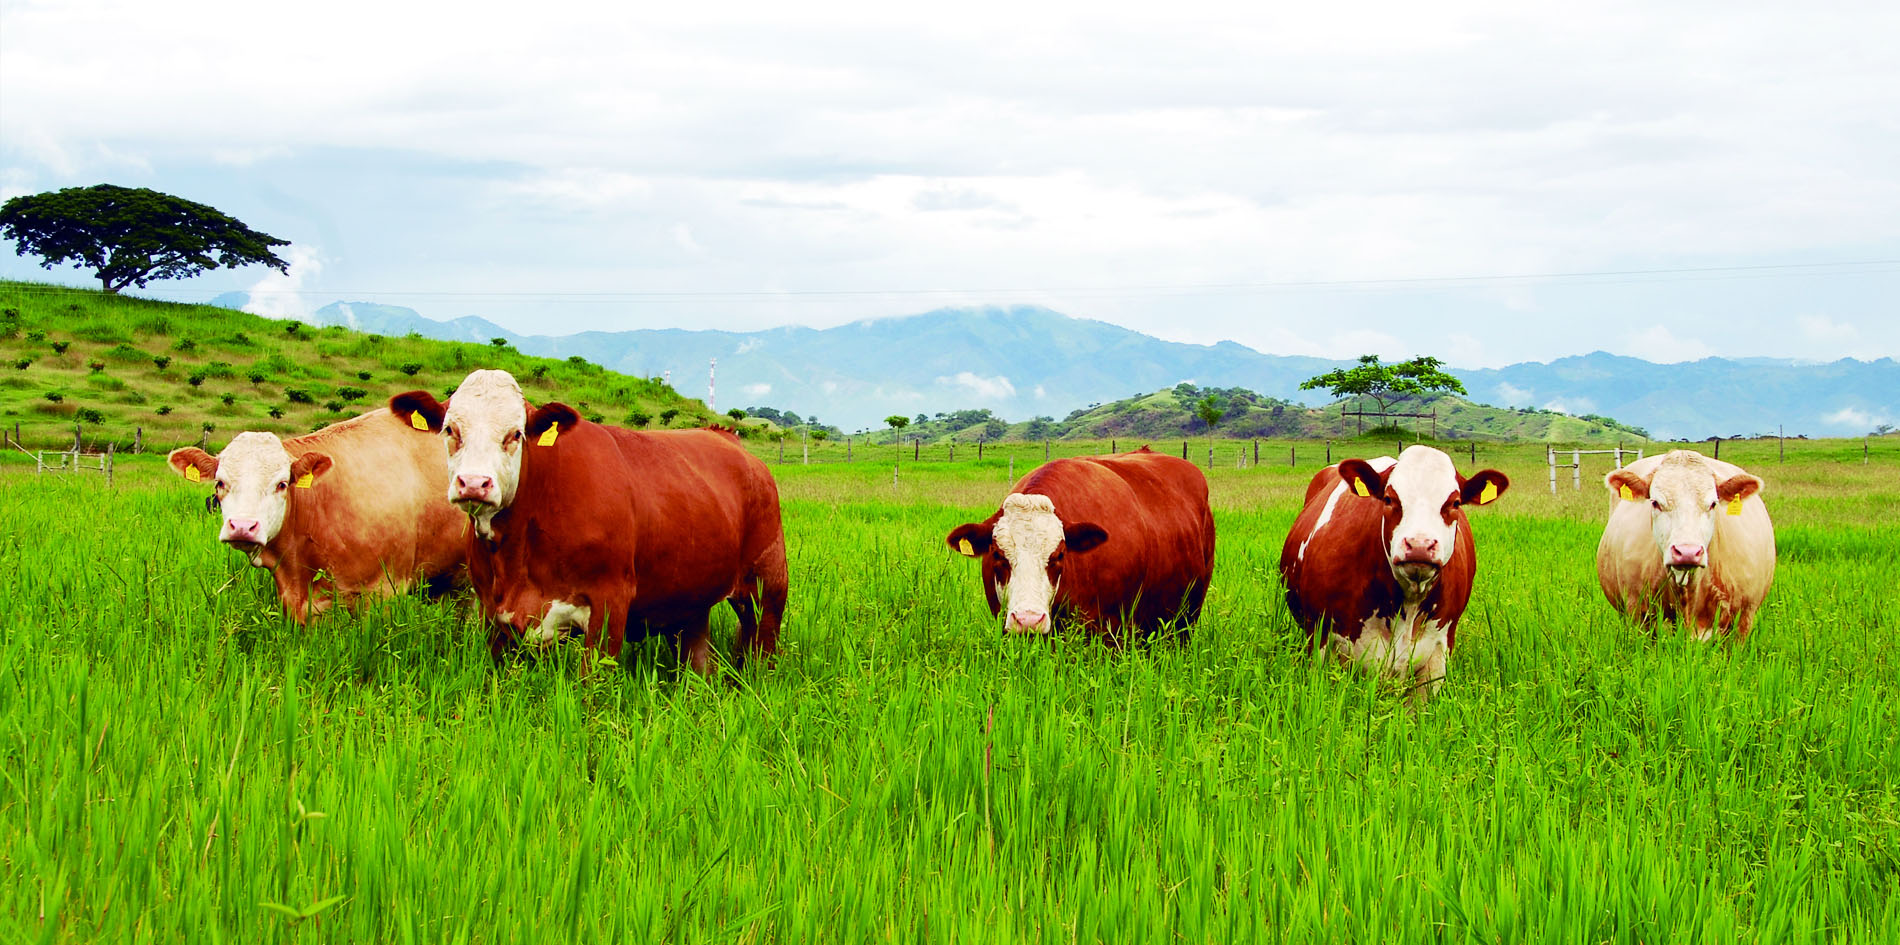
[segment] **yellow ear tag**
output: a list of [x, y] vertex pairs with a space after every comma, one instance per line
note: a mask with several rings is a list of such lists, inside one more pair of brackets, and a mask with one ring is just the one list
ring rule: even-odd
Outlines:
[[1354, 478], [1353, 483], [1353, 488], [1355, 493], [1362, 497], [1369, 497], [1370, 493], [1362, 480]]
[[975, 552], [970, 541], [966, 538], [959, 541], [958, 548], [959, 552], [964, 555], [974, 557]]
[[1740, 496], [1728, 502], [1727, 513], [1730, 516], [1740, 516], [1742, 513], [1742, 504], [1743, 500]]
[[1626, 485], [1618, 485], [1620, 498], [1626, 501], [1634, 501], [1634, 495], [1631, 489]]
[[537, 445], [545, 447], [553, 445], [556, 440], [558, 432], [558, 424], [547, 428], [537, 439]]
[[418, 411], [410, 413], [410, 425], [415, 429], [426, 432], [430, 428], [427, 422]]
[[298, 488], [308, 489], [313, 487], [314, 483], [314, 474], [307, 472], [297, 479], [295, 486]]
[[1487, 481], [1485, 486], [1480, 495], [1478, 504], [1483, 505], [1488, 504], [1496, 499], [1498, 494], [1497, 488], [1494, 482]]
[[188, 482], [196, 483], [201, 481], [201, 475], [198, 469], [194, 466], [187, 466], [184, 475]]

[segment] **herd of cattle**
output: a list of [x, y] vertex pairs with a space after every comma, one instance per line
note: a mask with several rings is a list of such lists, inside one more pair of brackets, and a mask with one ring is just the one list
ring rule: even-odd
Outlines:
[[[242, 432], [216, 457], [194, 447], [172, 451], [169, 465], [190, 482], [211, 482], [222, 517], [220, 540], [272, 573], [283, 609], [300, 623], [338, 601], [467, 583], [479, 601], [495, 656], [518, 644], [544, 646], [569, 633], [582, 635], [588, 652], [617, 658], [625, 642], [663, 634], [697, 671], [711, 672], [710, 614], [723, 601], [733, 608], [739, 625], [733, 661], [774, 653], [788, 598], [787, 558], [776, 483], [766, 466], [723, 428], [644, 432], [591, 423], [560, 403], [530, 404], [507, 371], [471, 372], [445, 404], [422, 390], [397, 395], [383, 408], [286, 441], [270, 433]], [[1143, 450], [1047, 463], [1018, 480], [995, 514], [949, 532], [949, 547], [980, 562], [984, 595], [1008, 633], [1044, 634], [1066, 624], [1118, 643], [1166, 630], [1181, 634], [1198, 619], [1213, 572], [1216, 539], [1205, 477], [1192, 463]], [[1464, 508], [1494, 503], [1510, 487], [1506, 475], [1490, 468], [1466, 478], [1440, 450], [1413, 445], [1396, 458], [1348, 459], [1315, 474], [1279, 559], [1288, 607], [1317, 650], [1404, 680], [1420, 701], [1440, 686], [1476, 576], [1476, 549]], [[1617, 497], [1597, 552], [1598, 580], [1611, 603], [1639, 623], [1679, 619], [1700, 639], [1722, 631], [1745, 637], [1773, 579], [1774, 537], [1758, 479], [1731, 464], [1680, 449], [1617, 469], [1604, 482]]]

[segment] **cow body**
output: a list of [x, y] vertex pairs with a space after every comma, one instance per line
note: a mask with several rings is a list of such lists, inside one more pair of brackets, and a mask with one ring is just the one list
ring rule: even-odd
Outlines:
[[442, 496], [448, 480], [437, 450], [416, 438], [387, 408], [377, 410], [286, 441], [268, 433], [241, 433], [216, 458], [193, 446], [173, 451], [167, 459], [174, 470], [188, 479], [212, 484], [223, 521], [220, 539], [245, 554], [254, 566], [270, 569], [284, 611], [300, 624], [340, 599], [348, 606], [363, 596], [402, 593], [420, 580], [443, 584], [458, 577], [465, 558], [465, 520]]
[[1007, 611], [1006, 631], [1047, 634], [1061, 621], [1073, 622], [1115, 644], [1127, 637], [1145, 635], [1171, 621], [1182, 633], [1198, 619], [1213, 569], [1216, 537], [1204, 475], [1190, 463], [1146, 449], [1112, 456], [1064, 459], [1045, 464], [1018, 480], [999, 511], [982, 522], [962, 525], [946, 537], [951, 548], [982, 561], [984, 590], [993, 615]]
[[[617, 658], [625, 641], [659, 633], [676, 639], [684, 657], [700, 672], [710, 671], [709, 619], [712, 608], [728, 599], [739, 618], [738, 662], [750, 651], [773, 653], [787, 597], [787, 566], [776, 484], [764, 464], [745, 450], [731, 432], [718, 429], [640, 432], [586, 422], [562, 404], [528, 407], [506, 372], [476, 372], [444, 407], [423, 391], [391, 399], [399, 413], [416, 413], [450, 440], [448, 492], [474, 519], [468, 541], [471, 582], [495, 631], [491, 638], [497, 652], [514, 640], [546, 646], [570, 629], [582, 632], [589, 648]], [[472, 405], [483, 398], [506, 407], [500, 427], [482, 429], [470, 410], [456, 411], [466, 391]], [[472, 440], [500, 446], [503, 467], [477, 471]]]
[[1652, 626], [1657, 618], [1682, 620], [1696, 639], [1709, 639], [1719, 630], [1732, 631], [1737, 639], [1746, 637], [1773, 581], [1776, 553], [1772, 522], [1760, 495], [1762, 481], [1737, 466], [1685, 449], [1636, 461], [1607, 475], [1605, 483], [1615, 498], [1597, 554], [1598, 579], [1608, 602], [1640, 624]]
[[1350, 460], [1323, 469], [1310, 480], [1303, 508], [1283, 546], [1280, 566], [1288, 607], [1317, 650], [1412, 683], [1414, 696], [1421, 701], [1440, 687], [1476, 574], [1475, 544], [1462, 506], [1493, 502], [1509, 486], [1506, 476], [1488, 469], [1466, 480], [1442, 451], [1416, 445], [1405, 450], [1398, 459]]

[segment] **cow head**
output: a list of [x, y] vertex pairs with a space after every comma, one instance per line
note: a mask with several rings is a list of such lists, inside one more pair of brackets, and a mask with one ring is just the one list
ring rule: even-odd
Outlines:
[[1064, 523], [1058, 518], [1051, 499], [1046, 495], [1015, 493], [1006, 497], [998, 514], [985, 522], [960, 525], [947, 536], [948, 546], [962, 554], [982, 561], [985, 594], [993, 614], [1002, 613], [1007, 606], [1006, 632], [1044, 634], [1053, 630], [1052, 612], [1067, 553], [1084, 554], [1106, 542], [1106, 530], [1092, 523]]
[[514, 377], [503, 370], [477, 370], [468, 375], [444, 405], [424, 390], [397, 395], [390, 400], [391, 410], [417, 428], [440, 432], [445, 443], [449, 480], [447, 499], [470, 515], [483, 537], [492, 537], [491, 522], [494, 515], [512, 504], [520, 483], [523, 451], [532, 439], [537, 448], [552, 446], [559, 433], [572, 427], [579, 419], [572, 409], [557, 403], [534, 408], [527, 404]]
[[297, 490], [311, 488], [333, 466], [329, 456], [312, 451], [293, 458], [277, 435], [264, 432], [239, 433], [216, 458], [194, 446], [171, 451], [167, 460], [173, 470], [191, 482], [211, 482], [223, 516], [219, 540], [254, 557], [278, 536], [288, 515], [289, 505]]
[[1395, 464], [1380, 470], [1363, 460], [1351, 459], [1340, 462], [1338, 472], [1352, 493], [1383, 502], [1381, 537], [1383, 550], [1395, 578], [1412, 594], [1424, 594], [1456, 550], [1457, 511], [1464, 505], [1485, 505], [1496, 500], [1510, 487], [1505, 474], [1488, 468], [1468, 478], [1461, 476], [1448, 456], [1437, 449], [1415, 445], [1404, 450]]
[[1744, 473], [1723, 477], [1701, 454], [1687, 450], [1669, 452], [1647, 479], [1624, 467], [1607, 474], [1604, 484], [1622, 500], [1648, 504], [1653, 537], [1662, 562], [1678, 585], [1687, 586], [1708, 564], [1708, 547], [1714, 536], [1717, 515], [1740, 515], [1743, 500], [1758, 493], [1764, 485], [1758, 477]]

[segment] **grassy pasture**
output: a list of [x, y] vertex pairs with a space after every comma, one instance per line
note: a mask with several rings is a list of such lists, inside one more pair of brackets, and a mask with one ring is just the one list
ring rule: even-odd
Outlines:
[[793, 566], [792, 604], [777, 665], [729, 686], [682, 673], [658, 645], [631, 654], [625, 670], [579, 678], [567, 647], [539, 663], [491, 664], [467, 605], [404, 598], [298, 629], [273, 614], [269, 581], [218, 546], [199, 492], [142, 457], [121, 462], [119, 485], [0, 471], [0, 941], [1485, 941], [1876, 941], [1900, 938], [1900, 726], [1900, 599], [1889, 590], [1900, 525], [1900, 450], [1841, 441], [1800, 444], [1778, 465], [1772, 443], [1723, 447], [1766, 479], [1781, 552], [1776, 586], [1748, 645], [1709, 647], [1628, 628], [1601, 599], [1590, 564], [1608, 498], [1587, 469], [1585, 492], [1547, 494], [1541, 446], [1480, 449], [1516, 483], [1499, 505], [1472, 514], [1482, 566], [1445, 692], [1418, 716], [1377, 681], [1310, 660], [1279, 599], [1276, 556], [1313, 463], [1213, 470], [1220, 562], [1203, 621], [1187, 643], [1116, 652], [1068, 639], [1052, 645], [1001, 637], [983, 605], [972, 566], [942, 546], [942, 535], [1001, 500], [1010, 452], [947, 464], [871, 463], [778, 466]]

